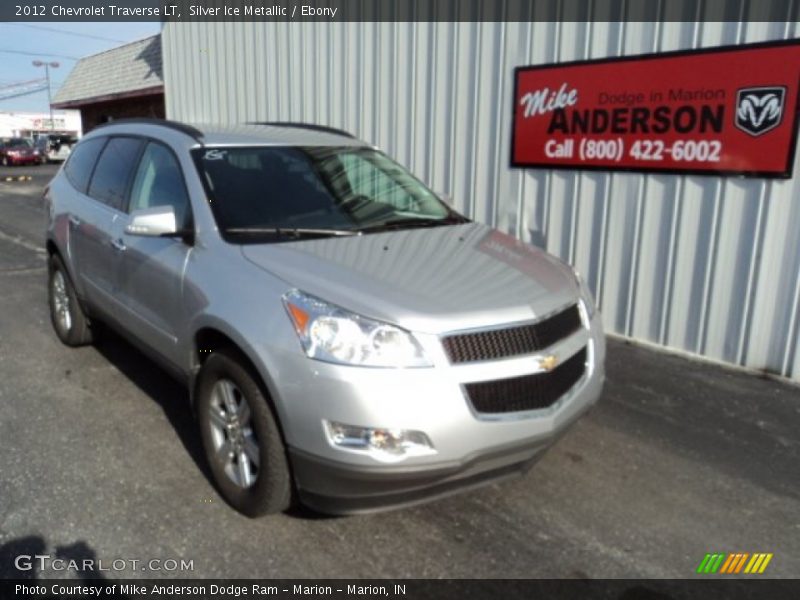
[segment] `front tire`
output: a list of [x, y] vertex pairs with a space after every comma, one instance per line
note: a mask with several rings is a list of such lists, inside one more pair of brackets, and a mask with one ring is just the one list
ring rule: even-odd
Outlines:
[[217, 488], [226, 501], [237, 510], [251, 518], [284, 511], [292, 504], [292, 481], [285, 449], [275, 415], [256, 378], [234, 352], [224, 350], [213, 353], [205, 362], [198, 376], [196, 392], [196, 411], [205, 453]]
[[74, 347], [90, 344], [93, 340], [92, 331], [89, 324], [89, 320], [82, 309], [69, 276], [60, 257], [54, 254], [50, 257], [48, 265], [48, 296], [51, 322], [59, 339], [66, 345]]

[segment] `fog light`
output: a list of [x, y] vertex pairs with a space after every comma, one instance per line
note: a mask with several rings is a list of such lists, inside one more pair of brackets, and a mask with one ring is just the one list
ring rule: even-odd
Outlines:
[[429, 437], [423, 432], [419, 431], [396, 429], [363, 427], [325, 421], [325, 426], [329, 439], [335, 446], [346, 449], [364, 452], [370, 454], [379, 460], [389, 462], [402, 460], [407, 457], [433, 454], [435, 451]]

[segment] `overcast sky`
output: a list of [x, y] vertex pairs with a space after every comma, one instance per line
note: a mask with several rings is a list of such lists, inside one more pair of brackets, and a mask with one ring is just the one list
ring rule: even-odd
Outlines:
[[[44, 68], [36, 68], [31, 63], [36, 59], [59, 62], [59, 68], [51, 69], [51, 79], [53, 95], [65, 80], [79, 58], [107, 50], [125, 43], [158, 33], [162, 24], [158, 22], [101, 23], [59, 23], [38, 22], [29, 24], [17, 23], [0, 23], [0, 87], [45, 76]], [[32, 94], [0, 101], [0, 111], [15, 111], [48, 112], [46, 90]]]

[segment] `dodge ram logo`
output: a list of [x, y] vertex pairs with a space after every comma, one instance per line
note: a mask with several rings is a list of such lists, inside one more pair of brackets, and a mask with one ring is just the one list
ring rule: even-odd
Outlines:
[[783, 112], [786, 88], [774, 86], [775, 87], [759, 87], [739, 89], [737, 93], [736, 116], [735, 123], [738, 128], [753, 136], [759, 136], [778, 126], [782, 118]]

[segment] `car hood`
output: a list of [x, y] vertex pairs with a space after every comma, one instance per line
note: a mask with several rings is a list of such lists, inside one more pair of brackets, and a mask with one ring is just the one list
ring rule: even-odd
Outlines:
[[470, 224], [412, 229], [355, 236], [242, 246], [241, 251], [248, 260], [300, 290], [360, 314], [396, 324], [414, 331], [436, 333], [533, 319], [575, 301], [579, 292], [569, 267], [542, 251], [482, 224]]

